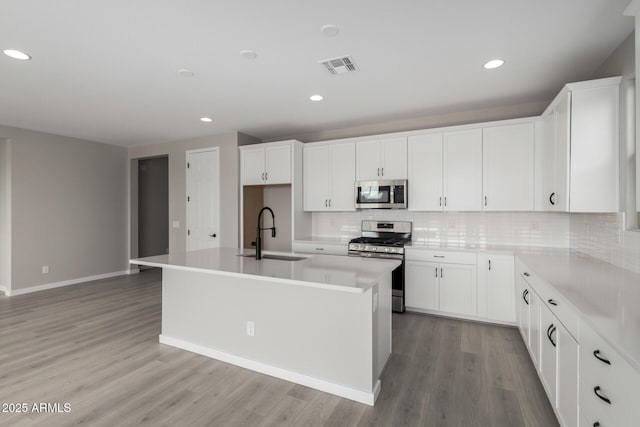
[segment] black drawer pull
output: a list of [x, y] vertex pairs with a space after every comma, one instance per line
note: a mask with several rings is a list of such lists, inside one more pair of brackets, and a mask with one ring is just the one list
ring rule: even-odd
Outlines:
[[594, 422], [593, 425], [593, 427], [599, 427], [601, 426], [599, 422]]
[[526, 288], [523, 292], [522, 297], [526, 304], [529, 305], [529, 302], [526, 297], [529, 293], [529, 290], [527, 289]]
[[548, 303], [554, 306], [557, 306], [558, 304], [555, 300], [551, 299], [548, 299]]
[[530, 277], [530, 273], [526, 272], [524, 272], [523, 275], [527, 277]]
[[594, 394], [599, 398], [608, 404], [611, 405], [611, 400], [599, 393], [601, 389], [601, 387], [600, 386], [596, 386], [593, 390], [594, 390]]
[[556, 347], [556, 341], [555, 343], [552, 337], [553, 333], [556, 331], [556, 327], [552, 324], [548, 327], [547, 332], [547, 336], [553, 347]]
[[608, 365], [611, 365], [611, 362], [605, 358], [601, 356], [600, 355], [600, 350], [595, 350], [593, 353], [594, 357], [604, 363]]

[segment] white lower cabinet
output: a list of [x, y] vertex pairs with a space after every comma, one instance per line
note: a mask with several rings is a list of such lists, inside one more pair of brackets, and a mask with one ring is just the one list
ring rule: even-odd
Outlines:
[[574, 427], [578, 425], [578, 344], [562, 324], [558, 324], [556, 332], [557, 346], [557, 395], [556, 404], [558, 416], [562, 425]]
[[407, 307], [428, 310], [439, 310], [439, 279], [437, 276], [439, 263], [413, 261], [405, 261], [405, 304]]
[[640, 384], [640, 375], [609, 345], [587, 325], [583, 323], [580, 327], [579, 366], [579, 394], [580, 426], [620, 427], [639, 426], [639, 409], [638, 388]]
[[542, 303], [541, 310], [541, 324], [542, 328], [541, 349], [541, 354], [539, 370], [541, 379], [546, 392], [553, 406], [555, 407], [556, 397], [556, 386], [557, 356], [556, 352], [557, 340], [556, 329], [557, 331], [557, 322], [551, 311]]
[[478, 315], [491, 320], [508, 323], [516, 323], [516, 318], [515, 302], [514, 295], [515, 291], [514, 272], [514, 255], [492, 254], [479, 253], [478, 258], [479, 273], [478, 276]]
[[[477, 313], [477, 289], [476, 254], [472, 253], [452, 252], [438, 252], [417, 249], [419, 250], [407, 250], [405, 254], [405, 304], [408, 310], [439, 312], [449, 314], [475, 317]], [[450, 260], [451, 262], [430, 261], [433, 260]]]

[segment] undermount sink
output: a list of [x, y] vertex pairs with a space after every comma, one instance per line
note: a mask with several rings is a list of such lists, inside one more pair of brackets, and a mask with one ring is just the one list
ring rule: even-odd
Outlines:
[[[291, 255], [269, 254], [262, 254], [262, 259], [280, 260], [287, 261], [298, 261], [307, 259], [307, 257], [295, 256]], [[255, 258], [255, 253], [246, 253], [244, 254], [239, 254], [238, 256]]]

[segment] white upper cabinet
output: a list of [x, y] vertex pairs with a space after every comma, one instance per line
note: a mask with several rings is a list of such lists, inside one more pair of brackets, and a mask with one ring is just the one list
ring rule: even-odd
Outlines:
[[242, 185], [255, 185], [282, 184], [291, 183], [291, 153], [292, 149], [290, 144], [259, 144], [254, 147], [248, 148], [242, 148], [241, 155]]
[[444, 161], [443, 196], [444, 210], [461, 211], [480, 211], [482, 207], [482, 129], [472, 129], [463, 131], [445, 132], [443, 137], [444, 143], [444, 150], [443, 157]]
[[355, 211], [355, 144], [347, 142], [332, 144], [305, 144], [303, 153], [304, 211]]
[[542, 170], [544, 175], [538, 178], [542, 194], [538, 196], [542, 203], [541, 210], [573, 212], [617, 212], [619, 208], [619, 161], [618, 157], [619, 121], [619, 77], [567, 84], [543, 114], [546, 137], [542, 144], [543, 155], [539, 158], [543, 165], [537, 169]]
[[329, 188], [329, 146], [325, 145], [315, 146], [308, 144], [303, 147], [303, 198], [304, 202], [303, 206], [305, 211], [317, 211], [328, 210]]
[[242, 185], [264, 185], [265, 159], [265, 151], [263, 147], [258, 147], [256, 148], [246, 149], [241, 152], [242, 180]]
[[408, 209], [418, 211], [438, 211], [443, 209], [443, 133], [434, 133], [424, 135], [412, 136], [408, 138]]
[[282, 184], [291, 183], [291, 147], [287, 145], [282, 146], [271, 146], [265, 148], [265, 158], [266, 162], [265, 167], [265, 184]]
[[483, 210], [488, 211], [534, 211], [534, 135], [535, 129], [533, 122], [483, 128], [483, 170]]
[[400, 137], [387, 139], [359, 141], [356, 144], [356, 181], [362, 181], [388, 180], [403, 179], [407, 178], [407, 137]]

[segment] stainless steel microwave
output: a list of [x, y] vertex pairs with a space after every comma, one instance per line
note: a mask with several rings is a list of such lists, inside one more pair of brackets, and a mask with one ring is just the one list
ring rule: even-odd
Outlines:
[[357, 209], [407, 209], [407, 180], [387, 180], [385, 181], [361, 181], [355, 183], [355, 187], [356, 199], [355, 204]]

